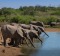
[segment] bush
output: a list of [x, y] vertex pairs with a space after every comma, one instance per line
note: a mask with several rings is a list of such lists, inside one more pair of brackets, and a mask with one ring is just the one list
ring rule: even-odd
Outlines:
[[11, 20], [10, 18], [10, 22], [18, 23], [19, 22], [19, 18], [17, 17], [13, 17]]
[[52, 22], [56, 22], [57, 19], [54, 17], [51, 17], [47, 18], [46, 22], [47, 20], [47, 24], [50, 24]]
[[60, 11], [56, 11], [52, 13], [50, 14], [52, 15], [60, 15]]
[[31, 21], [36, 19], [32, 16], [26, 15], [25, 16], [21, 15], [20, 17], [19, 15], [19, 23], [22, 23], [29, 24], [30, 20]]

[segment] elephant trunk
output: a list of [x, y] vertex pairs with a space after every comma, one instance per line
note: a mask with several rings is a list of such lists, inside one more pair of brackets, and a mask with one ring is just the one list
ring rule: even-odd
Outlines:
[[42, 40], [38, 37], [37, 38], [41, 41], [41, 45], [42, 44]]
[[44, 32], [49, 38], [49, 35], [44, 31]]
[[27, 34], [27, 38], [33, 47], [35, 48], [35, 47], [32, 42], [30, 38], [28, 32]]
[[43, 32], [49, 37], [49, 35], [45, 32], [43, 28], [37, 27]]

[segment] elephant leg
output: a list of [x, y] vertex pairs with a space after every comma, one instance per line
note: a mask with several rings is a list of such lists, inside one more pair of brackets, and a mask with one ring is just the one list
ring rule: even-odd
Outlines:
[[14, 40], [15, 39], [11, 38], [11, 43], [10, 41], [9, 45], [14, 45]]
[[4, 37], [3, 41], [4, 39], [4, 46], [6, 46], [6, 39]]
[[27, 38], [33, 47], [35, 48], [35, 47], [32, 42], [30, 38], [28, 32], [27, 34]]
[[18, 44], [23, 44], [23, 39], [21, 37], [18, 41]]
[[4, 40], [3, 45], [6, 46], [6, 35], [2, 33], [3, 40], [3, 42]]
[[24, 38], [21, 38], [21, 44], [23, 44]]
[[15, 43], [14, 46], [18, 46], [18, 39], [15, 39]]
[[17, 41], [16, 45], [17, 44], [16, 46], [19, 46], [17, 45], [21, 44], [21, 39], [18, 38]]
[[21, 46], [21, 40], [20, 38], [19, 43]]

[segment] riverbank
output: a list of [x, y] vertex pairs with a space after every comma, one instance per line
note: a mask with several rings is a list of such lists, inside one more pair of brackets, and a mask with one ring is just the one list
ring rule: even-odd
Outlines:
[[60, 28], [45, 28], [45, 31], [48, 32], [60, 32]]

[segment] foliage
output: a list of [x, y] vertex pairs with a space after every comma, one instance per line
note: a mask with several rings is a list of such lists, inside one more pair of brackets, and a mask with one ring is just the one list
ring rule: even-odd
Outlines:
[[0, 22], [5, 22], [3, 21], [10, 22], [23, 23], [29, 24], [29, 22], [33, 20], [35, 21], [38, 20], [36, 21], [41, 21], [45, 23], [45, 24], [49, 24], [47, 23], [54, 21], [54, 22], [58, 21], [56, 22], [60, 21], [57, 19], [60, 19], [60, 7], [56, 7], [48, 6], [49, 7], [45, 6], [41, 6], [37, 5], [38, 6], [24, 6], [22, 7], [21, 5], [21, 7], [17, 9], [11, 8], [7, 8], [5, 7], [0, 9]]
[[56, 11], [52, 13], [50, 14], [52, 15], [60, 15], [60, 11]]
[[54, 17], [51, 17], [47, 18], [47, 24], [50, 24], [52, 22], [56, 22], [56, 18]]
[[12, 17], [14, 18], [10, 19], [10, 22], [18, 23], [19, 20], [18, 17]]

